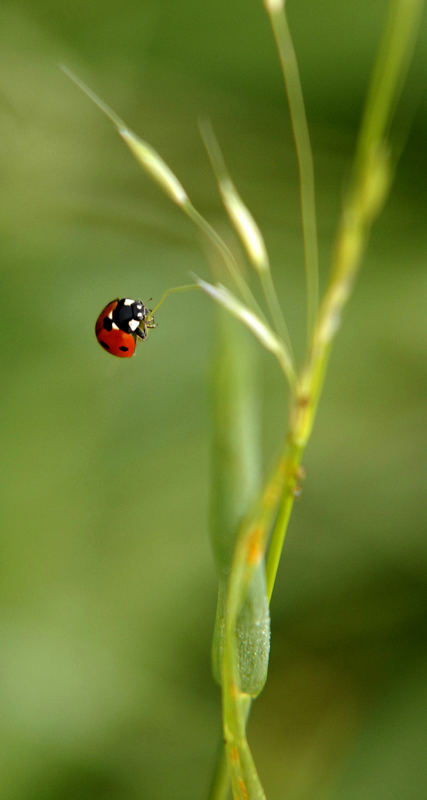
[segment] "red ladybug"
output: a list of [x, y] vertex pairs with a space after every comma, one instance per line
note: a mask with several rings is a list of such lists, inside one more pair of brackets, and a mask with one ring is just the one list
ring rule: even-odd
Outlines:
[[95, 328], [96, 337], [101, 346], [108, 352], [119, 357], [131, 357], [135, 351], [137, 337], [145, 341], [149, 329], [156, 326], [150, 310], [139, 300], [134, 300], [127, 298], [113, 300], [107, 304], [98, 317]]

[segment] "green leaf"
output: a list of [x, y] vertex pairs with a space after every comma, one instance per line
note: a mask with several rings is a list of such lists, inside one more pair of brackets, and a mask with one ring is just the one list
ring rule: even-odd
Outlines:
[[[221, 684], [221, 667], [224, 637], [224, 612], [227, 583], [238, 529], [260, 487], [260, 450], [259, 446], [257, 380], [253, 349], [245, 331], [223, 312], [219, 310], [216, 337], [216, 349], [213, 365], [213, 402], [214, 410], [212, 495], [211, 506], [211, 536], [219, 580], [217, 612], [213, 646], [213, 669], [216, 680]], [[263, 688], [267, 673], [270, 637], [268, 603], [266, 594], [264, 561], [260, 560], [255, 572], [238, 617], [235, 634], [238, 654], [240, 690], [255, 697]]]

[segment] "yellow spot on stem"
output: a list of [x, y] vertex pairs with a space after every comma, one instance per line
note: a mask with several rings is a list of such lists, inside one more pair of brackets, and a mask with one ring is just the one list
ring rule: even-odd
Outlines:
[[263, 550], [261, 546], [260, 541], [263, 535], [263, 529], [259, 527], [253, 530], [249, 536], [248, 545], [247, 563], [252, 566], [258, 564], [261, 559], [263, 555]]
[[239, 696], [240, 692], [237, 686], [234, 682], [230, 682], [229, 689], [229, 691], [231, 699], [236, 700]]

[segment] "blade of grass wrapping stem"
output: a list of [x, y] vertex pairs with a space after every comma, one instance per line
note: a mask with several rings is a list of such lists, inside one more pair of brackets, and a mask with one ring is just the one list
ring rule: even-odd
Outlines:
[[266, 800], [246, 736], [246, 722], [250, 706], [250, 698], [241, 691], [239, 671], [238, 653], [234, 633], [241, 609], [260, 563], [264, 563], [264, 557], [269, 533], [282, 490], [286, 472], [286, 461], [281, 458], [259, 498], [242, 524], [238, 534], [228, 581], [225, 608], [225, 630], [222, 669], [223, 717], [224, 736], [234, 797], [238, 800]]
[[[225, 628], [224, 613], [227, 585], [238, 529], [260, 487], [260, 466], [258, 392], [253, 348], [246, 332], [222, 310], [218, 308], [212, 383], [213, 393], [213, 416], [214, 420], [213, 441], [211, 513], [211, 536], [218, 577], [218, 602], [213, 647], [213, 669], [216, 680], [221, 684], [221, 676]], [[237, 640], [239, 680], [242, 692], [255, 696], [261, 691], [266, 679], [269, 650], [269, 616], [266, 592], [264, 563], [260, 563], [242, 604], [236, 624], [235, 635]]]
[[[231, 635], [223, 654], [222, 671], [223, 718], [223, 736], [220, 743], [214, 775], [208, 800], [226, 800], [228, 796], [229, 772], [224, 768], [223, 752], [225, 747], [233, 785], [234, 796], [243, 799], [256, 797], [264, 798], [248, 744], [246, 740], [245, 728], [250, 709], [252, 698], [237, 689], [239, 679], [238, 672], [235, 635]], [[268, 480], [260, 497], [255, 500], [255, 506], [244, 520], [238, 533], [229, 580], [233, 585], [239, 576], [233, 566], [237, 558], [241, 560], [242, 545], [248, 545], [253, 560], [262, 562], [262, 552], [258, 549], [262, 538], [264, 547], [283, 488], [283, 484], [286, 474], [286, 460], [283, 455], [279, 460]], [[233, 618], [230, 629], [234, 630], [241, 606], [240, 599], [237, 606], [230, 603], [230, 592], [228, 586], [225, 598], [226, 606], [226, 615], [231, 611]], [[245, 794], [246, 789], [253, 786], [255, 794]], [[259, 533], [258, 538], [252, 534], [256, 529]], [[229, 627], [229, 622], [224, 618], [225, 627]], [[232, 662], [230, 662], [230, 648], [231, 644]], [[242, 587], [248, 584], [242, 581]], [[237, 549], [240, 555], [236, 556]]]

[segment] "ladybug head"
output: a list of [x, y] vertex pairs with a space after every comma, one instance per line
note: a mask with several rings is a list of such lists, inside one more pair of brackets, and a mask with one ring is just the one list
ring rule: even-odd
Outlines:
[[113, 312], [113, 321], [117, 326], [121, 330], [128, 333], [134, 333], [139, 327], [141, 323], [146, 319], [150, 312], [144, 305], [141, 300], [133, 300], [128, 298], [124, 298], [119, 300], [116, 307]]

